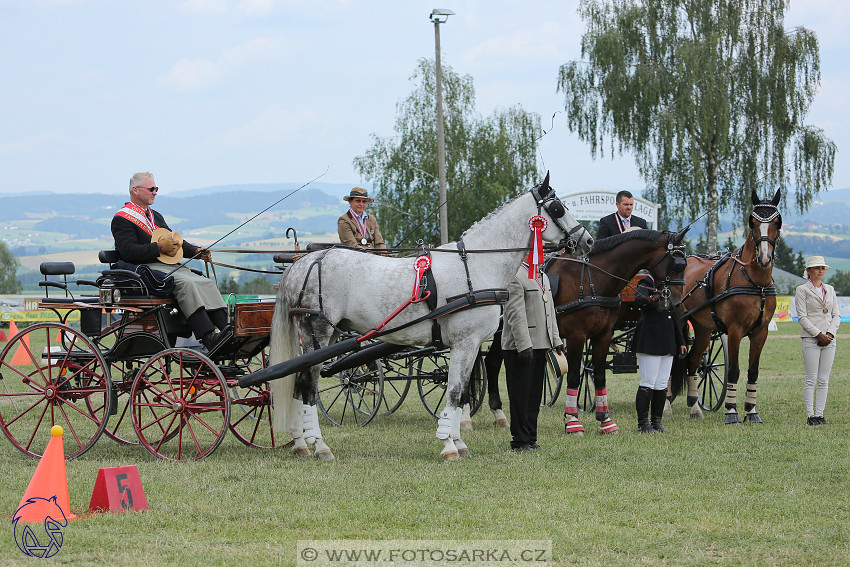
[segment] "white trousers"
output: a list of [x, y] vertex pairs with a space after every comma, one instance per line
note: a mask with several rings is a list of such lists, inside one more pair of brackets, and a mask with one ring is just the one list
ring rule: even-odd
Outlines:
[[802, 351], [805, 369], [805, 374], [803, 390], [803, 396], [807, 417], [817, 416], [823, 417], [828, 391], [828, 382], [836, 351], [836, 342], [835, 338], [827, 347], [819, 347], [815, 338], [805, 336], [802, 340]]
[[640, 386], [649, 388], [655, 390], [666, 389], [670, 374], [673, 362], [673, 355], [667, 355], [661, 356], [638, 353], [636, 353], [641, 377], [640, 382]]

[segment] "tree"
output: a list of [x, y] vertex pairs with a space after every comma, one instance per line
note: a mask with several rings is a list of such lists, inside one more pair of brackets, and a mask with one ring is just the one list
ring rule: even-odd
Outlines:
[[5, 294], [19, 294], [22, 290], [22, 283], [16, 279], [16, 274], [19, 263], [4, 242], [0, 241], [0, 293]]
[[833, 285], [837, 294], [845, 296], [850, 295], [850, 271], [835, 270], [828, 278], [828, 282]]
[[805, 262], [801, 251], [796, 252], [789, 246], [785, 242], [783, 238], [777, 240], [774, 252], [775, 264], [776, 267], [796, 275], [802, 275], [805, 268]]
[[672, 218], [693, 218], [707, 209], [707, 249], [717, 250], [718, 213], [735, 209], [744, 221], [751, 210], [751, 189], [762, 195], [781, 189], [784, 198], [792, 186], [797, 209], [803, 213], [817, 194], [831, 185], [836, 147], [820, 129], [803, 123], [820, 82], [820, 60], [817, 36], [807, 28], [783, 29], [787, 0], [581, 0], [579, 12], [588, 25], [582, 40], [582, 57], [588, 60], [561, 65], [557, 89], [564, 94], [570, 129], [591, 146], [592, 156], [603, 155], [608, 142], [611, 152], [634, 152], [639, 170], [649, 187], [646, 197], [659, 203], [666, 223]]
[[[475, 95], [472, 77], [458, 75], [449, 66], [443, 66], [443, 85], [445, 112], [446, 166], [449, 239], [457, 239], [463, 231], [524, 187], [529, 187], [539, 181], [536, 161], [537, 141], [541, 134], [540, 116], [524, 111], [519, 105], [495, 111], [488, 119], [481, 119], [475, 112]], [[418, 85], [406, 99], [398, 103], [393, 137], [382, 138], [372, 134], [373, 145], [365, 154], [354, 159], [354, 165], [364, 179], [373, 183], [377, 190], [374, 210], [385, 238], [390, 245], [413, 244], [419, 238], [428, 243], [439, 243], [439, 196], [437, 155], [435, 65], [432, 60], [421, 59], [410, 81]]]

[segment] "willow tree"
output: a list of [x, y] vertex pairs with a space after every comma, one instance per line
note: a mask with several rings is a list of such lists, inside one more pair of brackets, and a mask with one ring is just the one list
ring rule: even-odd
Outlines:
[[22, 284], [17, 278], [17, 270], [19, 263], [7, 246], [4, 242], [0, 241], [0, 293], [7, 294], [17, 294], [21, 292], [22, 288]]
[[667, 221], [676, 218], [693, 218], [707, 210], [707, 237], [709, 250], [717, 250], [718, 214], [734, 210], [742, 220], [749, 213], [751, 189], [763, 195], [782, 188], [783, 198], [792, 198], [801, 213], [818, 193], [831, 185], [836, 147], [819, 128], [803, 123], [820, 83], [820, 57], [816, 34], [806, 28], [784, 29], [784, 18], [790, 0], [581, 0], [579, 12], [587, 27], [582, 39], [582, 61], [561, 65], [557, 90], [564, 93], [570, 129], [590, 145], [593, 158], [608, 152], [634, 153], [638, 168], [648, 187], [647, 197], [660, 203]]
[[[494, 111], [488, 118], [481, 118], [475, 110], [475, 94], [472, 76], [456, 74], [450, 67], [443, 65], [442, 70], [446, 156], [448, 235], [451, 241], [457, 239], [463, 231], [524, 187], [530, 187], [539, 180], [536, 162], [537, 140], [541, 134], [540, 116], [524, 111], [519, 105]], [[436, 116], [435, 63], [422, 58], [410, 80], [417, 85], [408, 97], [396, 104], [395, 136], [382, 137], [372, 134], [373, 145], [365, 154], [354, 159], [354, 166], [365, 180], [374, 182], [376, 201], [373, 208], [385, 238], [390, 245], [413, 245], [419, 238], [430, 244], [440, 244], [439, 199]]]

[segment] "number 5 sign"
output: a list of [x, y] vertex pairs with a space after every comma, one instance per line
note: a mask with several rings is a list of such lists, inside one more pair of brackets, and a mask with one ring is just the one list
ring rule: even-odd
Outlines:
[[148, 506], [137, 468], [136, 466], [120, 466], [122, 467], [100, 468], [98, 472], [89, 507], [89, 512], [98, 512], [102, 511], [121, 512], [127, 510], [147, 510]]

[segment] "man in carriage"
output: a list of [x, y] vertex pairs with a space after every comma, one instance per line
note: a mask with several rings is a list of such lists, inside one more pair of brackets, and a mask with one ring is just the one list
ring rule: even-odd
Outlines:
[[[151, 208], [159, 191], [152, 173], [140, 172], [131, 177], [129, 185], [130, 200], [114, 216], [111, 223], [111, 230], [120, 259], [131, 265], [145, 265], [153, 270], [169, 274], [174, 280], [174, 295], [193, 332], [210, 352], [231, 335], [232, 331], [228, 324], [226, 306], [216, 285], [212, 280], [195, 273], [185, 266], [174, 267], [183, 257], [209, 259], [209, 251], [182, 240], [178, 233], [172, 233], [162, 215]], [[128, 266], [132, 270], [136, 266]]]

